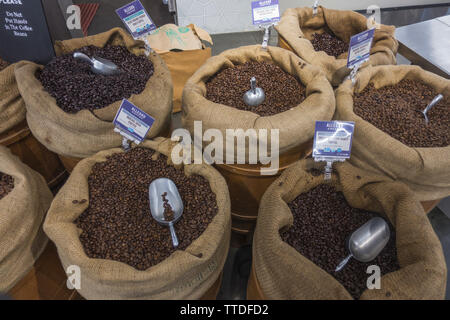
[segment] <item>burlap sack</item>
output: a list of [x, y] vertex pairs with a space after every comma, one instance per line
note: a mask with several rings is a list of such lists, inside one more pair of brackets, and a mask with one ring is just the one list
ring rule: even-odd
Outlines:
[[[336, 164], [331, 184], [343, 193], [350, 206], [380, 213], [384, 212], [396, 230], [396, 242], [400, 270], [381, 276], [381, 289], [364, 291], [360, 299], [443, 299], [445, 295], [447, 270], [441, 245], [419, 202], [415, 201], [415, 196], [406, 185], [383, 176], [378, 176], [354, 167], [348, 163]], [[301, 160], [285, 171], [279, 179], [272, 184], [262, 199], [253, 244], [253, 261], [257, 279], [265, 297], [272, 299], [353, 299], [348, 291], [328, 273], [303, 256], [295, 249], [280, 239], [280, 230], [293, 224], [293, 216], [287, 204], [299, 195], [325, 182], [323, 176], [313, 176], [307, 170], [312, 167], [312, 160]]]
[[14, 188], [10, 193], [0, 200], [0, 292], [7, 292], [29, 271], [44, 249], [48, 240], [42, 229], [42, 224], [46, 213], [51, 203], [53, 197], [43, 177], [25, 165], [5, 147], [0, 146], [0, 172], [10, 175], [14, 178]]
[[13, 64], [0, 71], [0, 134], [5, 132], [24, 120], [26, 111], [24, 102], [20, 95], [17, 85], [14, 73], [15, 64]]
[[[315, 120], [329, 120], [333, 115], [335, 108], [334, 93], [328, 81], [318, 68], [308, 64], [291, 52], [277, 47], [268, 47], [267, 51], [263, 50], [260, 45], [255, 45], [231, 49], [209, 59], [188, 81], [183, 92], [182, 121], [183, 126], [189, 130], [191, 135], [195, 137], [194, 126], [194, 121], [202, 121], [203, 132], [208, 129], [219, 129], [225, 138], [227, 129], [256, 129], [267, 129], [269, 138], [271, 129], [279, 129], [279, 150], [280, 154], [290, 150], [312, 139], [314, 132]], [[215, 103], [206, 99], [206, 81], [224, 68], [242, 64], [249, 61], [264, 61], [273, 63], [288, 73], [298, 78], [306, 87], [307, 98], [300, 104], [287, 111], [272, 116], [262, 117], [252, 112], [240, 110], [233, 107]], [[231, 144], [237, 148], [234, 140]], [[198, 137], [200, 142], [203, 137]], [[231, 152], [234, 150], [224, 150], [225, 151]]]
[[[367, 30], [367, 18], [360, 14], [352, 11], [346, 11], [327, 9], [319, 6], [317, 15], [313, 17], [313, 9], [308, 7], [302, 8], [292, 8], [288, 9], [284, 12], [280, 21], [275, 27], [279, 34], [281, 42], [286, 42], [291, 49], [298, 55], [307, 62], [321, 67], [333, 86], [338, 86], [351, 71], [347, 68], [347, 62], [348, 52], [342, 54], [337, 58], [327, 55], [324, 51], [316, 52], [310, 41], [314, 33], [318, 33], [331, 32], [344, 41], [349, 42], [351, 36]], [[398, 43], [394, 36], [396, 31], [394, 26], [379, 25], [379, 28], [376, 29], [372, 46], [370, 60], [361, 67], [369, 65], [383, 65], [396, 64], [396, 55], [398, 48]]]
[[356, 166], [366, 170], [383, 174], [408, 185], [416, 194], [416, 198], [421, 201], [440, 199], [450, 195], [450, 146], [439, 148], [415, 148], [409, 147], [385, 133], [360, 117], [353, 112], [353, 94], [361, 92], [369, 83], [373, 83], [376, 88], [395, 84], [404, 79], [414, 79], [423, 81], [445, 96], [450, 98], [450, 81], [441, 77], [426, 71], [416, 66], [379, 66], [377, 67], [370, 67], [358, 73], [356, 86], [353, 87], [351, 81], [344, 82], [336, 91], [336, 101], [337, 105], [335, 119], [355, 122], [355, 129], [352, 146], [352, 153], [349, 161]]
[[[104, 108], [92, 111], [83, 110], [75, 114], [66, 113], [56, 105], [56, 100], [46, 92], [40, 82], [35, 76], [36, 71], [44, 67], [30, 62], [21, 62], [15, 67], [15, 72], [20, 91], [25, 102], [27, 110], [27, 121], [34, 136], [50, 150], [64, 156], [82, 158], [92, 155], [99, 151], [120, 146], [122, 141], [122, 136], [114, 131], [112, 121], [122, 101], [118, 101]], [[162, 59], [156, 54], [152, 54], [148, 57], [153, 63], [155, 69], [144, 90], [141, 94], [131, 96], [128, 100], [153, 117], [155, 121], [146, 138], [154, 138], [170, 126], [172, 107], [172, 85], [170, 73]], [[139, 55], [144, 54], [144, 42], [136, 41], [125, 31], [119, 28], [114, 28], [107, 32], [89, 37], [56, 42], [55, 49], [57, 55], [66, 54], [84, 46], [91, 45], [102, 47], [108, 44], [126, 46], [130, 52]]]
[[[128, 265], [120, 262], [109, 260], [88, 258], [79, 239], [79, 230], [74, 223], [77, 217], [88, 208], [89, 203], [75, 205], [71, 202], [75, 199], [89, 199], [88, 180], [91, 170], [95, 163], [105, 161], [108, 155], [124, 152], [117, 148], [100, 152], [93, 156], [82, 160], [76, 167], [67, 182], [60, 191], [53, 202], [44, 224], [44, 229], [49, 238], [56, 244], [64, 269], [73, 264], [79, 266], [81, 270], [81, 288], [78, 292], [87, 299], [199, 299], [212, 286], [221, 273], [228, 253], [231, 227], [230, 204], [228, 189], [222, 176], [214, 169], [207, 165], [190, 165], [184, 166], [185, 174], [200, 174], [210, 182], [211, 189], [216, 195], [216, 199], [219, 210], [216, 216], [201, 236], [197, 239], [184, 251], [178, 250], [160, 264], [151, 267], [144, 271], [139, 271]], [[154, 141], [146, 141], [141, 144], [165, 155], [170, 155], [171, 145], [171, 140], [158, 138]], [[202, 258], [198, 257], [198, 253], [202, 253]]]

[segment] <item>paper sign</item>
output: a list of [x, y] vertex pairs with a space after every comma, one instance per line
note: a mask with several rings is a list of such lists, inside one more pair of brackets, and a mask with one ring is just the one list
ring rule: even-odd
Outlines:
[[329, 160], [338, 161], [350, 158], [352, 143], [352, 138], [354, 130], [354, 122], [336, 121], [316, 121], [315, 130], [313, 150], [313, 157], [318, 161], [325, 161]]
[[125, 136], [128, 140], [132, 140], [138, 144], [144, 140], [148, 132], [153, 124], [155, 119], [147, 114], [127, 100], [124, 99], [117, 113], [113, 122], [116, 127], [115, 131], [120, 133]]
[[122, 20], [133, 37], [135, 39], [137, 39], [156, 29], [156, 26], [151, 19], [149, 15], [139, 0], [137, 0], [116, 10], [116, 12]]
[[375, 29], [370, 29], [358, 34], [351, 37], [350, 42], [348, 56], [347, 67], [350, 68], [358, 64], [360, 64], [368, 60], [370, 56], [370, 52], [373, 40]]
[[252, 9], [253, 25], [263, 24], [269, 24], [274, 23], [280, 21], [280, 17], [279, 6], [278, 0], [262, 0], [260, 1], [254, 1], [251, 3]]

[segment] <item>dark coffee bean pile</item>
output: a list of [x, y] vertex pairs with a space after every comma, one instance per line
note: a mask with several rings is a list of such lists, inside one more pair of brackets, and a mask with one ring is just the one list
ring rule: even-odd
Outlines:
[[86, 109], [93, 110], [102, 108], [122, 99], [127, 98], [134, 94], [140, 94], [144, 89], [150, 77], [153, 75], [154, 69], [153, 63], [145, 56], [137, 56], [129, 52], [126, 47], [118, 46], [107, 46], [103, 48], [92, 46], [88, 46], [77, 50], [86, 54], [90, 57], [96, 56], [110, 60], [116, 64], [123, 72], [118, 75], [112, 75], [108, 76], [96, 74], [91, 71], [89, 63], [74, 59], [71, 53], [53, 59], [43, 70], [38, 72], [37, 76], [46, 90], [55, 98], [58, 106], [67, 113], [75, 113], [81, 110]]
[[361, 93], [354, 96], [354, 112], [361, 117], [389, 135], [410, 147], [444, 147], [450, 145], [450, 97], [445, 97], [427, 113], [430, 122], [426, 125], [425, 119], [422, 113], [421, 113], [439, 92], [424, 83], [420, 81], [406, 79], [393, 86], [387, 86], [377, 89], [370, 83]]
[[[160, 155], [158, 159], [152, 160], [155, 153], [148, 149], [136, 148], [127, 152], [111, 155], [107, 161], [95, 164], [88, 179], [89, 189], [89, 207], [79, 217], [76, 222], [77, 226], [83, 230], [80, 236], [80, 240], [87, 255], [92, 258], [110, 259], [126, 263], [139, 270], [144, 270], [163, 261], [175, 251], [173, 247], [169, 228], [158, 224], [151, 216], [148, 191], [150, 183], [157, 178], [166, 177], [174, 181], [178, 189], [184, 204], [183, 215], [175, 225], [175, 229], [179, 240], [179, 246], [177, 250], [184, 250], [204, 232], [218, 211], [215, 195], [212, 191], [207, 180], [200, 175], [185, 176], [183, 170], [167, 165], [167, 157]], [[73, 205], [78, 205], [79, 201]]]
[[168, 199], [166, 199], [167, 193], [168, 192], [164, 192], [162, 195], [164, 210], [164, 219], [167, 221], [172, 221], [174, 218], [174, 212], [170, 204]]
[[0, 71], [1, 71], [6, 68], [9, 64], [9, 63], [5, 61], [0, 58]]
[[[248, 62], [231, 68], [227, 68], [223, 70], [210, 79], [206, 84], [207, 91], [206, 98], [211, 101], [244, 110], [253, 112], [261, 116], [269, 116], [286, 111], [298, 105], [306, 98], [305, 87], [293, 76], [287, 73], [277, 66], [273, 64], [265, 62]], [[256, 107], [248, 106], [244, 103], [243, 96], [250, 88], [250, 78], [256, 77], [257, 86], [264, 90], [266, 97], [265, 101], [260, 105]]]
[[327, 54], [331, 56], [337, 57], [343, 53], [348, 52], [349, 44], [343, 41], [337, 37], [326, 32], [322, 33], [323, 34], [315, 33], [313, 34], [311, 42], [313, 46], [315, 51], [323, 51]]
[[10, 193], [13, 190], [14, 186], [14, 179], [10, 176], [1, 172], [0, 173], [0, 200]]
[[292, 227], [281, 233], [282, 239], [306, 257], [331, 275], [344, 286], [355, 299], [359, 298], [363, 292], [367, 288], [366, 283], [369, 276], [366, 272], [368, 265], [379, 265], [382, 275], [395, 271], [399, 269], [395, 244], [395, 232], [391, 224], [391, 237], [387, 245], [374, 261], [366, 263], [360, 262], [352, 258], [341, 271], [335, 272], [336, 267], [348, 254], [346, 243], [347, 238], [357, 229], [373, 217], [380, 216], [379, 214], [350, 207], [341, 192], [336, 192], [334, 188], [328, 185], [322, 184], [306, 193], [299, 195], [295, 200], [288, 204], [294, 217], [294, 222]]

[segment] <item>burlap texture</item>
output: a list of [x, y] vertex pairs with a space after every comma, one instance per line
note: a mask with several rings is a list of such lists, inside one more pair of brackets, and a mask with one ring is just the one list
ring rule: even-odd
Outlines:
[[20, 95], [17, 85], [14, 73], [15, 64], [13, 64], [0, 71], [0, 134], [5, 132], [24, 120], [26, 111], [24, 102]]
[[353, 110], [353, 94], [361, 92], [369, 83], [373, 83], [376, 88], [395, 84], [404, 79], [420, 80], [434, 88], [437, 92], [441, 93], [446, 97], [450, 97], [450, 81], [441, 77], [426, 71], [417, 66], [379, 66], [367, 68], [358, 73], [355, 88], [350, 81], [344, 82], [336, 91], [336, 107], [335, 120], [355, 121], [355, 130], [352, 145], [352, 153], [349, 161], [357, 167], [386, 175], [393, 179], [401, 181], [409, 186], [416, 194], [417, 199], [421, 201], [439, 199], [450, 195], [450, 146], [439, 148], [412, 148], [398, 141], [355, 114]]
[[[89, 202], [75, 205], [71, 202], [75, 199], [89, 199], [88, 178], [95, 163], [105, 161], [108, 155], [124, 152], [117, 148], [100, 152], [93, 156], [82, 160], [75, 168], [69, 179], [60, 191], [53, 202], [44, 224], [44, 230], [57, 247], [59, 256], [65, 269], [71, 265], [78, 265], [81, 270], [81, 288], [78, 292], [87, 299], [199, 299], [210, 288], [220, 275], [228, 253], [231, 228], [230, 199], [227, 186], [222, 176], [213, 168], [207, 165], [184, 165], [185, 175], [197, 174], [203, 176], [209, 181], [211, 189], [216, 195], [216, 199], [219, 211], [202, 235], [183, 251], [179, 250], [174, 252], [171, 256], [162, 262], [143, 271], [139, 271], [124, 263], [105, 259], [92, 259], [87, 256], [79, 239], [79, 231], [74, 222], [79, 215], [87, 209]], [[171, 140], [159, 138], [154, 141], [144, 141], [141, 146], [152, 149], [166, 155], [170, 155], [171, 145]], [[198, 257], [201, 252], [202, 256]]]
[[[114, 131], [114, 126], [112, 122], [122, 101], [118, 101], [104, 108], [92, 111], [82, 110], [75, 114], [66, 113], [56, 105], [56, 100], [45, 90], [40, 82], [35, 76], [36, 71], [44, 67], [30, 62], [21, 62], [15, 67], [15, 72], [20, 91], [25, 102], [27, 110], [27, 121], [34, 136], [50, 150], [64, 156], [82, 158], [90, 156], [99, 151], [121, 146], [122, 136]], [[149, 80], [144, 90], [141, 94], [131, 96], [128, 100], [153, 117], [155, 121], [147, 136], [149, 139], [158, 136], [160, 132], [170, 126], [172, 107], [172, 83], [170, 73], [162, 59], [157, 54], [153, 53], [148, 57], [154, 64], [154, 73]], [[102, 47], [108, 44], [126, 46], [129, 51], [137, 55], [144, 55], [144, 42], [134, 40], [127, 32], [119, 28], [114, 28], [107, 32], [89, 37], [56, 42], [55, 49], [58, 55], [66, 54], [84, 46], [91, 45]]]
[[30, 270], [44, 249], [48, 240], [42, 229], [42, 224], [53, 197], [43, 177], [24, 164], [5, 147], [0, 146], [0, 172], [10, 175], [14, 178], [14, 188], [10, 193], [0, 200], [0, 292], [7, 292]]
[[[183, 91], [182, 120], [183, 127], [187, 128], [195, 138], [194, 121], [202, 121], [203, 132], [208, 129], [219, 129], [225, 138], [227, 129], [241, 129], [245, 131], [249, 129], [267, 129], [269, 138], [271, 129], [279, 129], [279, 150], [280, 154], [290, 150], [312, 139], [316, 120], [329, 120], [333, 116], [335, 108], [335, 102], [333, 90], [328, 81], [318, 68], [308, 64], [291, 52], [277, 47], [268, 47], [267, 51], [263, 50], [260, 45], [252, 45], [228, 50], [216, 56], [212, 57], [188, 80]], [[243, 64], [249, 61], [268, 62], [277, 65], [286, 72], [298, 78], [306, 88], [307, 97], [303, 102], [289, 110], [275, 115], [263, 117], [252, 112], [240, 110], [233, 107], [216, 103], [206, 99], [206, 82], [213, 76], [225, 68]], [[236, 142], [232, 140], [231, 145], [235, 145], [236, 150]]]
[[[349, 73], [350, 71], [347, 67], [347, 62], [348, 52], [343, 53], [337, 58], [327, 55], [324, 51], [316, 52], [310, 41], [314, 33], [318, 33], [331, 32], [341, 39], [345, 41], [349, 42], [351, 36], [367, 30], [367, 18], [360, 14], [352, 11], [347, 11], [327, 9], [319, 6], [317, 15], [313, 17], [313, 9], [308, 7], [302, 8], [292, 8], [288, 9], [284, 12], [280, 21], [275, 27], [282, 39], [286, 41], [293, 50], [298, 55], [307, 62], [322, 68], [330, 82], [335, 86], [339, 85]], [[395, 37], [395, 26], [379, 25], [375, 32], [372, 48], [370, 52], [370, 60], [361, 67], [369, 65], [385, 65], [396, 64], [396, 55], [398, 48], [398, 43]]]
[[[445, 295], [447, 270], [441, 245], [419, 202], [415, 200], [415, 196], [406, 185], [383, 176], [374, 175], [355, 167], [348, 163], [336, 164], [331, 184], [343, 193], [350, 206], [380, 213], [384, 212], [396, 230], [396, 242], [398, 259], [400, 267], [398, 271], [384, 275], [381, 279], [381, 289], [364, 291], [360, 299], [443, 299]], [[257, 279], [265, 297], [269, 299], [353, 299], [348, 291], [334, 278], [281, 239], [280, 230], [292, 226], [293, 216], [287, 204], [301, 194], [325, 182], [323, 175], [314, 177], [307, 170], [312, 167], [312, 159], [300, 161], [285, 171], [279, 179], [274, 182], [265, 194], [260, 205], [259, 214], [253, 242], [253, 260]]]

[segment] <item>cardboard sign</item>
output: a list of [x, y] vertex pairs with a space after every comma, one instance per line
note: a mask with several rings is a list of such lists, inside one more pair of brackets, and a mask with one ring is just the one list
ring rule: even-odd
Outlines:
[[349, 69], [358, 64], [361, 64], [370, 59], [370, 52], [374, 36], [375, 29], [370, 29], [355, 35], [351, 37], [349, 46], [347, 66]]
[[280, 17], [279, 6], [278, 0], [263, 0], [259, 1], [255, 1], [251, 2], [252, 10], [253, 25], [265, 24], [269, 24], [274, 23], [280, 21]]
[[116, 10], [116, 12], [122, 20], [133, 37], [135, 39], [137, 39], [156, 29], [156, 25], [155, 25], [147, 12], [139, 0], [136, 0]]
[[351, 152], [353, 132], [354, 132], [354, 122], [338, 121], [316, 121], [315, 130], [313, 150], [313, 157], [318, 161], [328, 161], [326, 160], [341, 161], [350, 158]]
[[2, 0], [0, 3], [0, 57], [7, 62], [12, 63], [22, 60], [26, 60], [35, 62], [39, 64], [47, 64], [55, 55], [53, 45], [47, 24], [41, 0]]
[[155, 119], [147, 114], [127, 100], [124, 99], [117, 113], [113, 122], [116, 127], [115, 131], [121, 134], [129, 140], [134, 141], [137, 145], [144, 140], [148, 132], [153, 124]]

